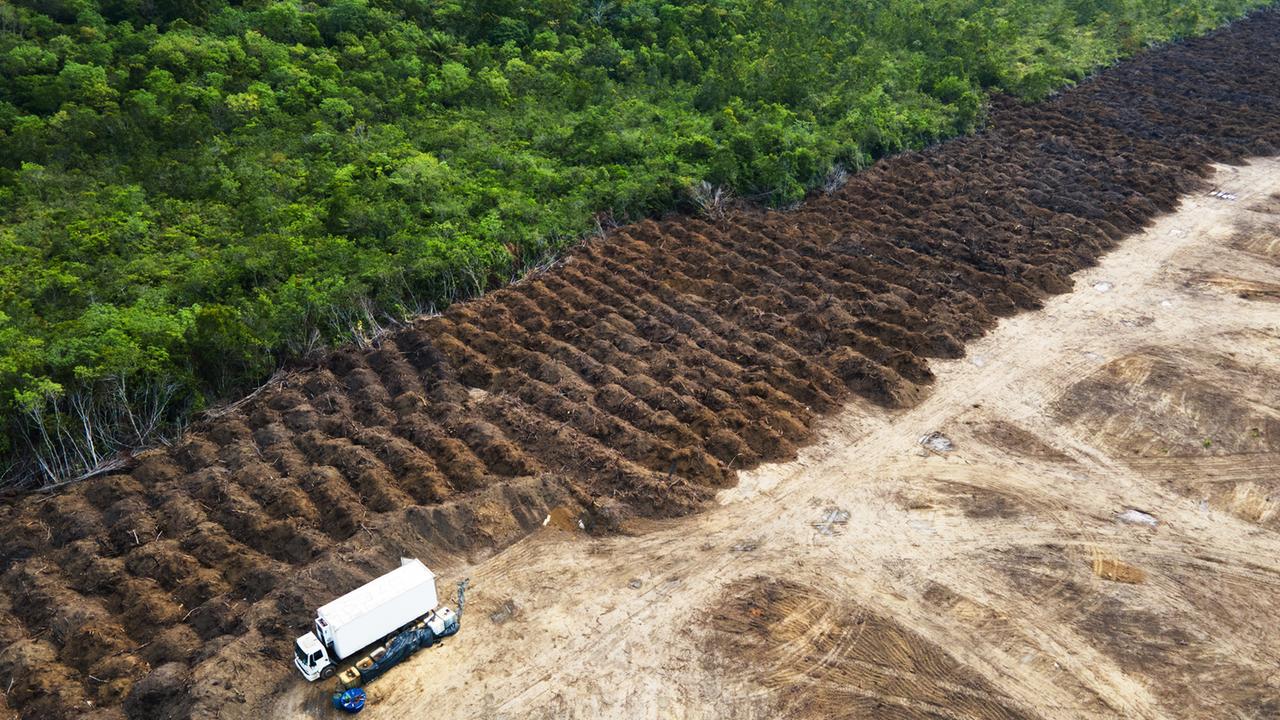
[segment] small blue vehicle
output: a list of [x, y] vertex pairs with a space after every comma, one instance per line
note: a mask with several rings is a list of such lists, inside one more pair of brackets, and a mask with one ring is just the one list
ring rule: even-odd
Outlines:
[[365, 708], [366, 700], [366, 696], [365, 691], [361, 688], [357, 687], [344, 690], [341, 692], [333, 694], [332, 699], [333, 706], [348, 713], [353, 714], [358, 713]]

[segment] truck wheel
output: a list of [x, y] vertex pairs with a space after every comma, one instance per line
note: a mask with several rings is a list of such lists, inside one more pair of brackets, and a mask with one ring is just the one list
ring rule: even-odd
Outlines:
[[320, 675], [322, 679], [326, 680], [330, 678], [334, 675], [336, 671], [334, 665], [328, 665], [322, 670]]

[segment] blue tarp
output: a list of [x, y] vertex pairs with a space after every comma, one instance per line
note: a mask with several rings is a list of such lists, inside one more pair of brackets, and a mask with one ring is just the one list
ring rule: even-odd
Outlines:
[[340, 709], [352, 714], [360, 712], [365, 706], [366, 702], [366, 695], [363, 689], [359, 688], [351, 688], [339, 693], [335, 693], [331, 699], [335, 708]]

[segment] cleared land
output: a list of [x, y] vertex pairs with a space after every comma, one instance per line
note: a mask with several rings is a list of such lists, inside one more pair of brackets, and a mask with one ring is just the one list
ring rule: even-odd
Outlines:
[[[829, 712], [843, 697], [797, 692], [810, 669], [822, 691], [909, 700], [902, 712], [946, 716], [937, 693], [967, 692], [993, 714], [1159, 714], [1167, 709], [1262, 707], [1272, 640], [1257, 610], [1274, 604], [1276, 540], [1224, 498], [1266, 495], [1277, 440], [1276, 402], [1237, 385], [1189, 392], [1210, 379], [1252, 377], [1256, 389], [1274, 388], [1274, 238], [1242, 230], [1228, 237], [1189, 233], [1212, 219], [1208, 208], [1239, 209], [1264, 227], [1274, 222], [1272, 164], [1257, 165], [1248, 184], [1230, 184], [1209, 162], [1276, 154], [1280, 145], [1280, 14], [1266, 13], [1202, 39], [1148, 53], [1046, 104], [999, 107], [990, 130], [975, 137], [889, 160], [790, 214], [733, 209], [713, 222], [684, 218], [622, 228], [552, 270], [387, 338], [376, 351], [336, 353], [325, 365], [296, 372], [219, 417], [207, 420], [176, 448], [151, 453], [130, 473], [0, 506], [0, 678], [12, 678], [7, 705], [25, 716], [256, 716], [282, 692], [293, 708], [319, 707], [323, 694], [302, 686], [288, 663], [292, 638], [305, 626], [315, 600], [353, 586], [410, 555], [462, 572], [460, 563], [521, 539], [557, 506], [582, 515], [596, 532], [636, 529], [641, 520], [704, 510], [742, 470], [795, 457], [824, 415], [851, 406], [808, 457], [835, 458], [836, 471], [786, 482], [799, 465], [770, 466], [744, 477], [732, 494], [774, 485], [777, 491], [635, 538], [523, 541], [479, 568], [476, 604], [462, 636], [375, 687], [376, 708], [422, 709], [422, 691], [458, 686], [463, 693], [429, 706], [470, 715], [485, 703], [525, 714], [658, 713], [664, 703], [690, 716], [731, 698], [743, 717]], [[1054, 325], [1052, 310], [1014, 317], [984, 340], [997, 321], [1071, 288], [1071, 275], [1194, 192], [1191, 217], [1158, 235], [1201, 250], [1204, 261], [1170, 289], [1170, 302], [1220, 301], [1182, 315], [1170, 331], [1155, 310], [1107, 323]], [[1153, 472], [1180, 473], [1193, 464], [1224, 462], [1223, 475], [1242, 479], [1186, 506], [1117, 457], [1151, 461]], [[1128, 243], [1106, 293], [1087, 288], [1053, 305], [1085, 299], [1101, 320], [1171, 241]], [[933, 684], [884, 692], [845, 653], [863, 617], [902, 677]], [[944, 459], [913, 458], [915, 434], [942, 429], [962, 448]], [[799, 634], [744, 632], [743, 607], [763, 618], [797, 617]], [[1126, 502], [1165, 518], [1155, 533], [1115, 523]], [[1155, 416], [1195, 406], [1186, 423], [1154, 435], [1143, 407]], [[1203, 413], [1231, 409], [1252, 425], [1222, 419], [1219, 438], [1201, 434]], [[1094, 601], [1091, 583], [1117, 583], [1136, 597]], [[945, 618], [972, 616], [990, 638], [976, 641]], [[614, 586], [619, 568], [648, 568], [637, 589]], [[935, 606], [918, 603], [910, 582], [936, 584]], [[1150, 683], [1189, 695], [1172, 704]], [[832, 633], [807, 647], [812, 624]], [[1001, 483], [997, 467], [1029, 470]], [[1220, 185], [1237, 201], [1205, 194]]]
[[[859, 400], [819, 426], [819, 441], [792, 461], [745, 472], [738, 486], [721, 492], [718, 507], [694, 517], [634, 524], [632, 536], [595, 538], [550, 526], [491, 558], [449, 568], [473, 580], [462, 634], [371, 686], [371, 718], [405, 717], [427, 705], [440, 718], [1265, 718], [1280, 715], [1280, 625], [1274, 621], [1280, 594], [1280, 313], [1274, 302], [1198, 281], [1207, 274], [1244, 283], [1280, 283], [1279, 159], [1218, 169], [1213, 185], [1238, 196], [1233, 202], [1200, 192], [1077, 278], [1077, 290], [1050, 300], [1042, 310], [1004, 321], [960, 359], [935, 362], [935, 390], [914, 409], [889, 412]], [[296, 681], [267, 715], [311, 717], [323, 694]], [[920, 440], [940, 431], [953, 449], [929, 450]]]

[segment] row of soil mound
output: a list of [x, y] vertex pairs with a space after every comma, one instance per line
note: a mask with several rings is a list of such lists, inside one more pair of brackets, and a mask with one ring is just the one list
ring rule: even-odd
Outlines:
[[0, 685], [8, 708], [26, 718], [248, 716], [267, 694], [295, 681], [290, 640], [307, 624], [314, 605], [393, 566], [401, 554], [431, 558], [519, 539], [559, 505], [581, 508], [602, 527], [628, 516], [668, 516], [697, 510], [743, 468], [788, 458], [810, 438], [815, 419], [855, 395], [888, 407], [910, 405], [932, 378], [927, 358], [954, 357], [997, 320], [1071, 287], [1070, 275], [1201, 185], [1208, 163], [1276, 153], [1280, 143], [1280, 13], [1266, 12], [1209, 36], [1150, 52], [1042, 105], [996, 100], [991, 127], [981, 134], [887, 160], [793, 212], [734, 209], [715, 222], [686, 217], [634, 224], [581, 247], [548, 272], [393, 333], [372, 350], [341, 350], [316, 368], [299, 370], [230, 413], [200, 425], [176, 447], [149, 454], [131, 473], [95, 479], [51, 496], [27, 497], [0, 506]]

